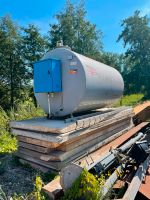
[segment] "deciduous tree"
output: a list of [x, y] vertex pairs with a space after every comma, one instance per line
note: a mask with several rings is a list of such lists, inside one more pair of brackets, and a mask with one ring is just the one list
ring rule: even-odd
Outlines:
[[145, 93], [145, 97], [148, 98], [150, 97], [150, 86], [149, 82], [150, 76], [150, 28], [149, 24], [150, 20], [147, 16], [141, 16], [139, 11], [136, 11], [133, 16], [129, 17], [123, 21], [121, 25], [123, 29], [122, 33], [119, 36], [118, 41], [123, 40], [124, 44], [124, 47], [128, 48], [127, 49], [125, 55], [126, 59], [128, 57], [129, 65], [128, 69], [124, 69], [126, 70], [125, 78], [128, 83], [128, 89], [138, 93], [140, 91]]

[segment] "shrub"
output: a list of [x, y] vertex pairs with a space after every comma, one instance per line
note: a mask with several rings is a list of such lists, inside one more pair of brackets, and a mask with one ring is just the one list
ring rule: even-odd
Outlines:
[[126, 95], [124, 96], [114, 105], [115, 107], [120, 106], [133, 106], [142, 101], [142, 100], [144, 96], [143, 94], [133, 94], [131, 95]]
[[0, 107], [0, 153], [10, 153], [16, 150], [17, 148], [17, 143], [16, 138], [10, 135], [9, 132], [9, 128], [8, 121], [9, 123], [9, 118], [5, 111]]
[[81, 174], [76, 180], [73, 184], [72, 187], [67, 190], [62, 198], [62, 200], [75, 200], [79, 199], [92, 200], [96, 200], [100, 199], [101, 193], [101, 189], [104, 183], [104, 177], [97, 178], [86, 170], [84, 169]]
[[0, 106], [0, 153], [10, 153], [16, 150], [17, 150], [17, 143], [16, 138], [9, 133], [9, 121], [13, 120], [17, 120], [28, 119], [33, 117], [42, 116], [44, 115], [44, 111], [38, 107], [35, 106], [31, 99], [28, 100], [23, 103], [21, 103], [17, 104], [15, 109], [10, 109], [12, 110], [8, 112], [8, 115]]
[[0, 134], [0, 153], [10, 153], [17, 150], [17, 142], [16, 138], [12, 136], [6, 131], [1, 131]]
[[15, 107], [15, 108], [10, 110], [8, 113], [9, 116], [11, 120], [21, 120], [33, 118], [33, 117], [44, 116], [45, 113], [44, 112], [40, 107], [36, 107], [33, 102], [33, 101], [29, 99], [28, 101], [18, 103]]

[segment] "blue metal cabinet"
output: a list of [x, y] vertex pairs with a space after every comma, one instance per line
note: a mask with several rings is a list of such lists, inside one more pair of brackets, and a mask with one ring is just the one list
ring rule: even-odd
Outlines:
[[34, 63], [34, 91], [37, 93], [59, 92], [63, 91], [62, 90], [61, 81], [62, 83], [61, 72], [61, 64], [60, 60], [52, 59], [46, 59], [48, 60], [44, 60]]

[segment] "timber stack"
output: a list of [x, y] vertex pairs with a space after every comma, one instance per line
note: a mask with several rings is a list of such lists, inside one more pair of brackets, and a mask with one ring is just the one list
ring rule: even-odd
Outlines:
[[50, 170], [55, 171], [59, 171], [65, 166], [71, 162], [74, 162], [92, 152], [123, 134], [133, 126], [132, 120], [133, 114], [133, 109], [129, 107], [120, 107], [122, 108], [99, 110], [97, 110], [91, 114], [87, 114], [80, 117], [74, 117], [73, 121], [70, 119], [64, 120], [41, 118], [32, 119], [20, 121], [16, 121], [9, 123], [13, 134], [17, 135], [18, 143], [18, 150], [16, 154], [23, 162], [28, 163], [34, 167], [46, 172], [46, 171]]

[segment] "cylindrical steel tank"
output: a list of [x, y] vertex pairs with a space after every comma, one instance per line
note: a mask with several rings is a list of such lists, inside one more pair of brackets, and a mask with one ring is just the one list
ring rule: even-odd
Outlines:
[[47, 93], [35, 93], [35, 96], [39, 104], [45, 111], [47, 114], [49, 111], [48, 101], [49, 103], [50, 102], [50, 106], [51, 114], [55, 116], [65, 116], [73, 113], [105, 107], [109, 105], [114, 103], [122, 96], [124, 88], [124, 83], [121, 75], [116, 69], [74, 52], [67, 48], [57, 48], [47, 53], [41, 60], [49, 59], [53, 59], [55, 58], [61, 60], [62, 82], [62, 92], [55, 93], [50, 95], [50, 101], [48, 99]]

